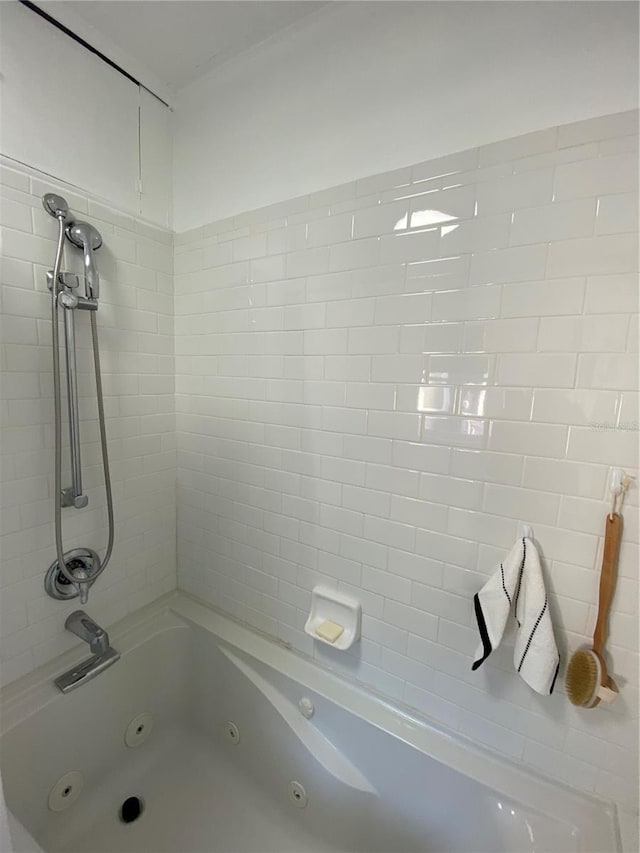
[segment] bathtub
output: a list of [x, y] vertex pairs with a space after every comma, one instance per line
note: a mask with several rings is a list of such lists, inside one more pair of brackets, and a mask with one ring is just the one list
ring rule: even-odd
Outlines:
[[7, 805], [26, 832], [13, 843], [18, 851], [94, 853], [205, 853], [239, 851], [290, 853], [425, 851], [432, 853], [615, 851], [620, 849], [615, 810], [611, 805], [550, 782], [369, 693], [185, 595], [176, 592], [117, 625], [110, 633], [122, 660], [92, 681], [65, 696], [56, 690], [51, 680], [86, 655], [81, 647], [5, 689], [1, 698], [0, 758]]

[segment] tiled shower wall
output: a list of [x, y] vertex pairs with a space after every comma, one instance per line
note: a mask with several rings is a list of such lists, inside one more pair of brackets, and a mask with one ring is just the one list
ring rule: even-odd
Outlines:
[[[77, 643], [77, 639], [64, 630], [65, 615], [78, 607], [77, 599], [67, 604], [48, 598], [43, 588], [44, 572], [55, 557], [52, 515], [53, 475], [53, 401], [52, 397], [50, 299], [45, 276], [55, 257], [56, 222], [42, 209], [41, 195], [52, 188], [66, 197], [76, 218], [88, 218], [103, 234], [103, 246], [96, 255], [102, 282], [98, 320], [116, 523], [116, 541], [111, 563], [89, 595], [90, 614], [106, 626], [175, 586], [175, 441], [172, 264], [172, 234], [112, 210], [73, 189], [5, 161], [0, 165], [2, 246], [1, 283], [2, 304], [0, 401], [2, 425], [1, 472], [0, 670], [3, 682], [11, 681]], [[63, 509], [64, 549], [85, 545], [104, 553], [107, 531], [88, 314], [78, 311], [77, 324], [79, 381], [84, 481], [90, 504], [84, 510]], [[80, 253], [67, 247], [64, 269], [80, 271]]]
[[[611, 466], [637, 473], [637, 114], [632, 112], [554, 128], [347, 184], [177, 235], [175, 280], [179, 517], [179, 583], [182, 588], [473, 739], [577, 787], [636, 806], [638, 659], [638, 490], [630, 492], [609, 647], [622, 690], [621, 699], [610, 708], [578, 712], [566, 700], [561, 681], [552, 697], [537, 696], [514, 674], [508, 644], [475, 674], [469, 670], [477, 640], [471, 598], [517, 536], [520, 522], [531, 524], [544, 561], [556, 631], [563, 659], [592, 632]], [[313, 585], [322, 582], [354, 594], [363, 602], [362, 642], [349, 654], [325, 651], [303, 633]]]

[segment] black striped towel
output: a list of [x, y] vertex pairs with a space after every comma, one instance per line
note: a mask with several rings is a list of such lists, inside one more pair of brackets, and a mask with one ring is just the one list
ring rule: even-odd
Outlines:
[[508, 556], [497, 568], [483, 587], [474, 597], [474, 605], [480, 640], [472, 668], [474, 672], [501, 642], [509, 616], [512, 612], [518, 624], [514, 652], [514, 666], [526, 683], [535, 691], [542, 694], [552, 694], [558, 672], [560, 660], [555, 640], [541, 566], [537, 550], [531, 539], [521, 538], [515, 544]]

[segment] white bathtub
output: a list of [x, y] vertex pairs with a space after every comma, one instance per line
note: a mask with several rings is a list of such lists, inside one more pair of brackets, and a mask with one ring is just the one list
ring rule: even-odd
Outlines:
[[[82, 647], [6, 689], [2, 696], [1, 766], [8, 806], [44, 851], [169, 853], [348, 851], [430, 851], [487, 851], [604, 852], [620, 850], [615, 810], [607, 803], [582, 795], [534, 775], [373, 696], [182, 594], [176, 594], [124, 621], [112, 631], [113, 645], [123, 654], [120, 661], [93, 681], [64, 696], [55, 689], [51, 679], [86, 655]], [[53, 783], [71, 770], [82, 774], [81, 794], [65, 811], [51, 811], [47, 803]], [[147, 740], [133, 749], [124, 744], [127, 724], [143, 711], [153, 715], [153, 728]], [[124, 824], [118, 814], [124, 799], [136, 796], [145, 804], [140, 818]], [[307, 720], [297, 705], [304, 696], [313, 704], [315, 714]], [[14, 843], [20, 852], [38, 848], [25, 840]], [[288, 788], [293, 780], [302, 786], [308, 801], [297, 787], [298, 799]], [[73, 781], [71, 800], [80, 787]]]

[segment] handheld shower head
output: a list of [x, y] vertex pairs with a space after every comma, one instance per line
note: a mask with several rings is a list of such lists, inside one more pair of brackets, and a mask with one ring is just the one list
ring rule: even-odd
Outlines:
[[102, 246], [102, 237], [95, 227], [85, 222], [71, 222], [66, 227], [66, 234], [71, 243], [84, 251], [84, 258], [85, 288], [87, 298], [97, 299], [99, 295], [99, 278], [93, 252]]

